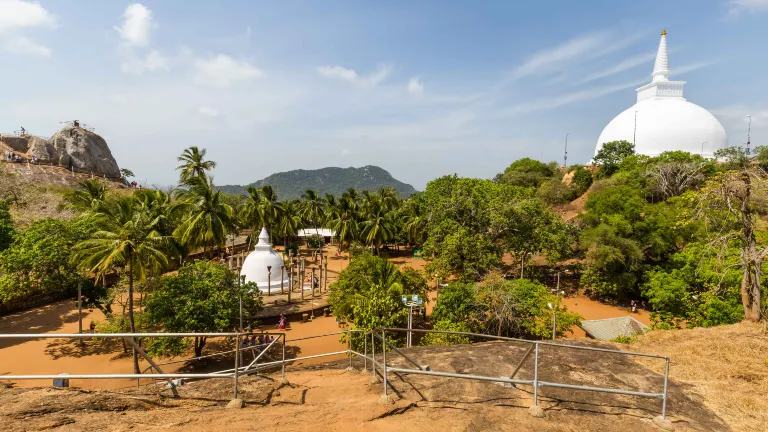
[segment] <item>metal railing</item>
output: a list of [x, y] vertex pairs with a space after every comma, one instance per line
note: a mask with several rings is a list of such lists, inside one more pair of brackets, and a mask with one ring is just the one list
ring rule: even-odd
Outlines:
[[[388, 399], [389, 373], [423, 375], [533, 386], [533, 406], [538, 407], [539, 387], [561, 388], [662, 399], [661, 418], [666, 419], [666, 411], [670, 362], [669, 357], [652, 354], [530, 340], [465, 332], [418, 329], [386, 328], [377, 328], [369, 331], [350, 329], [342, 331], [287, 340], [285, 333], [258, 333], [278, 337], [270, 343], [252, 347], [241, 347], [242, 336], [252, 336], [255, 332], [205, 333], [133, 333], [91, 334], [0, 334], [0, 339], [10, 338], [23, 339], [50, 339], [121, 338], [134, 347], [151, 365], [145, 370], [153, 369], [158, 373], [148, 374], [72, 374], [0, 375], [0, 379], [8, 381], [64, 378], [69, 379], [162, 379], [167, 381], [174, 395], [178, 396], [173, 379], [188, 378], [233, 378], [234, 398], [238, 396], [238, 377], [252, 374], [270, 368], [281, 367], [281, 381], [286, 384], [285, 365], [294, 362], [331, 356], [348, 355], [351, 369], [353, 356], [363, 358], [365, 371], [370, 360], [373, 379], [379, 374], [383, 379], [383, 397]], [[434, 371], [421, 365], [387, 340], [387, 332], [408, 332], [458, 335], [484, 339], [508, 341], [529, 344], [529, 348], [509, 378], [504, 377]], [[665, 368], [662, 393], [655, 393], [626, 389], [618, 389], [539, 380], [540, 346], [592, 351], [620, 355], [661, 359], [665, 361]], [[142, 337], [236, 337], [236, 349], [190, 359], [169, 361], [165, 363], [155, 363], [135, 342], [135, 338]], [[347, 350], [337, 351], [286, 359], [286, 345], [295, 341], [347, 334]], [[235, 364], [233, 368], [210, 373], [164, 373], [160, 366], [221, 356], [235, 352]], [[388, 366], [387, 359], [387, 350], [398, 353], [417, 368], [413, 369]], [[534, 356], [533, 379], [520, 379], [514, 377], [532, 352]], [[276, 346], [282, 340], [282, 359], [258, 364], [259, 359]], [[241, 365], [241, 356], [244, 351], [257, 349], [263, 346], [261, 352], [246, 366]], [[351, 333], [363, 333], [363, 353], [354, 350], [351, 344]], [[376, 359], [376, 339], [380, 341], [382, 361]], [[370, 337], [370, 356], [368, 343]]]

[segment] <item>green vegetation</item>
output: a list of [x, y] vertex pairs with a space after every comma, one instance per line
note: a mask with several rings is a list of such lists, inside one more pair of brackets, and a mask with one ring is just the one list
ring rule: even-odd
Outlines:
[[280, 197], [285, 200], [299, 200], [308, 188], [315, 191], [321, 196], [328, 194], [339, 196], [350, 189], [354, 189], [358, 193], [365, 191], [376, 191], [382, 188], [393, 188], [401, 197], [406, 198], [417, 191], [411, 186], [395, 179], [385, 170], [376, 166], [365, 166], [360, 168], [346, 168], [330, 167], [314, 170], [295, 170], [273, 174], [263, 179], [245, 186], [235, 185], [219, 186], [220, 190], [230, 194], [247, 195], [248, 186], [258, 189], [264, 186], [271, 186]]
[[[538, 282], [525, 279], [505, 280], [498, 274], [491, 274], [479, 283], [453, 283], [441, 291], [432, 314], [436, 329], [459, 331], [470, 331], [510, 337], [539, 338], [552, 338], [552, 310], [549, 305], [557, 308], [557, 336], [562, 336], [580, 321], [581, 317], [567, 311], [565, 307], [558, 303], [548, 288]], [[462, 343], [467, 339], [462, 336], [436, 335], [426, 338], [425, 343], [438, 344]]]
[[[224, 266], [207, 262], [199, 262], [184, 266], [179, 270], [178, 275], [161, 277], [158, 289], [148, 298], [146, 311], [152, 324], [171, 332], [224, 332], [239, 327], [239, 297], [243, 298], [243, 314], [246, 319], [254, 316], [263, 307], [259, 291], [254, 283], [240, 284], [237, 275]], [[206, 343], [206, 337], [196, 337], [193, 344], [195, 356], [200, 356]]]
[[1, 252], [8, 248], [12, 243], [14, 238], [15, 232], [12, 219], [9, 210], [9, 206], [4, 200], [0, 200], [0, 252]]
[[[331, 285], [329, 303], [336, 317], [352, 324], [354, 328], [367, 331], [379, 327], [403, 327], [407, 319], [407, 309], [401, 299], [402, 295], [416, 294], [425, 299], [427, 286], [422, 276], [412, 269], [400, 270], [388, 261], [367, 252], [355, 257], [340, 275], [338, 280]], [[362, 335], [355, 335], [352, 342], [356, 347], [362, 345]]]

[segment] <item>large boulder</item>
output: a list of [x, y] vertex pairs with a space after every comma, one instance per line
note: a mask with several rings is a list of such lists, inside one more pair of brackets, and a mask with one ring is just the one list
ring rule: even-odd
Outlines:
[[53, 135], [49, 141], [50, 144], [58, 156], [58, 165], [65, 167], [73, 166], [77, 170], [88, 172], [109, 177], [121, 177], [119, 168], [105, 140], [99, 135], [79, 127], [65, 126]]

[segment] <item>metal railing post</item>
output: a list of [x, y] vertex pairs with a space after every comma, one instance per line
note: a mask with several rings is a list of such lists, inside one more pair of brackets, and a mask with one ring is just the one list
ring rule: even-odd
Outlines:
[[662, 407], [662, 419], [666, 419], [666, 406], [667, 401], [668, 379], [670, 366], [670, 362], [669, 358], [666, 358], [665, 374], [664, 379], [664, 387]]
[[349, 365], [348, 369], [352, 370], [352, 358], [353, 360], [351, 345], [351, 343], [352, 333], [350, 328], [349, 330], [347, 330], [348, 343], [348, 347]]
[[241, 346], [240, 343], [241, 343], [240, 334], [238, 333], [236, 337], [235, 365], [234, 374], [234, 395], [233, 399], [238, 399], [238, 378], [240, 365], [239, 362], [239, 355]]
[[386, 333], [382, 329], [382, 339], [383, 367], [382, 365], [383, 371], [383, 394], [386, 398], [387, 394], [387, 374], [386, 351]]
[[376, 380], [375, 357], [375, 338], [374, 331], [371, 331], [371, 347], [372, 369], [372, 380]]
[[286, 383], [285, 374], [285, 365], [286, 343], [286, 336], [284, 332], [282, 335], [283, 342], [282, 351], [282, 360], [281, 377], [281, 381], [283, 384]]
[[367, 338], [364, 334], [364, 355], [365, 353], [364, 360], [364, 371], [367, 371], [367, 359], [368, 351]]
[[539, 354], [539, 346], [538, 342], [535, 342], [535, 358], [534, 371], [533, 394], [533, 405], [537, 407], [538, 391], [538, 376]]

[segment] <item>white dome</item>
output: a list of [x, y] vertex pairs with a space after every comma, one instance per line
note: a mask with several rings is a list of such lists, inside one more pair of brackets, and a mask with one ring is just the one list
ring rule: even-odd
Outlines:
[[[284, 264], [283, 260], [279, 254], [273, 250], [266, 229], [262, 228], [259, 239], [254, 251], [249, 254], [245, 259], [240, 274], [245, 276], [245, 282], [256, 282], [258, 289], [262, 292], [268, 292], [267, 286], [271, 286], [271, 291], [280, 290], [281, 286], [281, 268]], [[287, 270], [283, 270], [282, 274], [283, 276], [282, 284], [285, 289], [289, 289]], [[267, 266], [271, 266], [271, 276], [269, 271]]]
[[711, 158], [716, 150], [727, 147], [727, 143], [725, 130], [716, 118], [705, 109], [682, 98], [656, 97], [643, 100], [618, 115], [604, 128], [596, 144], [595, 155], [602, 147], [603, 143], [620, 140], [624, 140], [635, 143], [635, 153], [657, 157], [661, 152], [679, 150]]
[[717, 150], [727, 147], [725, 130], [716, 118], [706, 110], [685, 100], [683, 96], [684, 81], [669, 81], [668, 76], [670, 71], [667, 51], [666, 30], [661, 32], [661, 38], [652, 75], [652, 82], [637, 89], [637, 103], [614, 118], [603, 130], [596, 145], [595, 154], [608, 142], [622, 140], [635, 143], [635, 153], [651, 156], [656, 156], [666, 151], [683, 151], [711, 158]]

